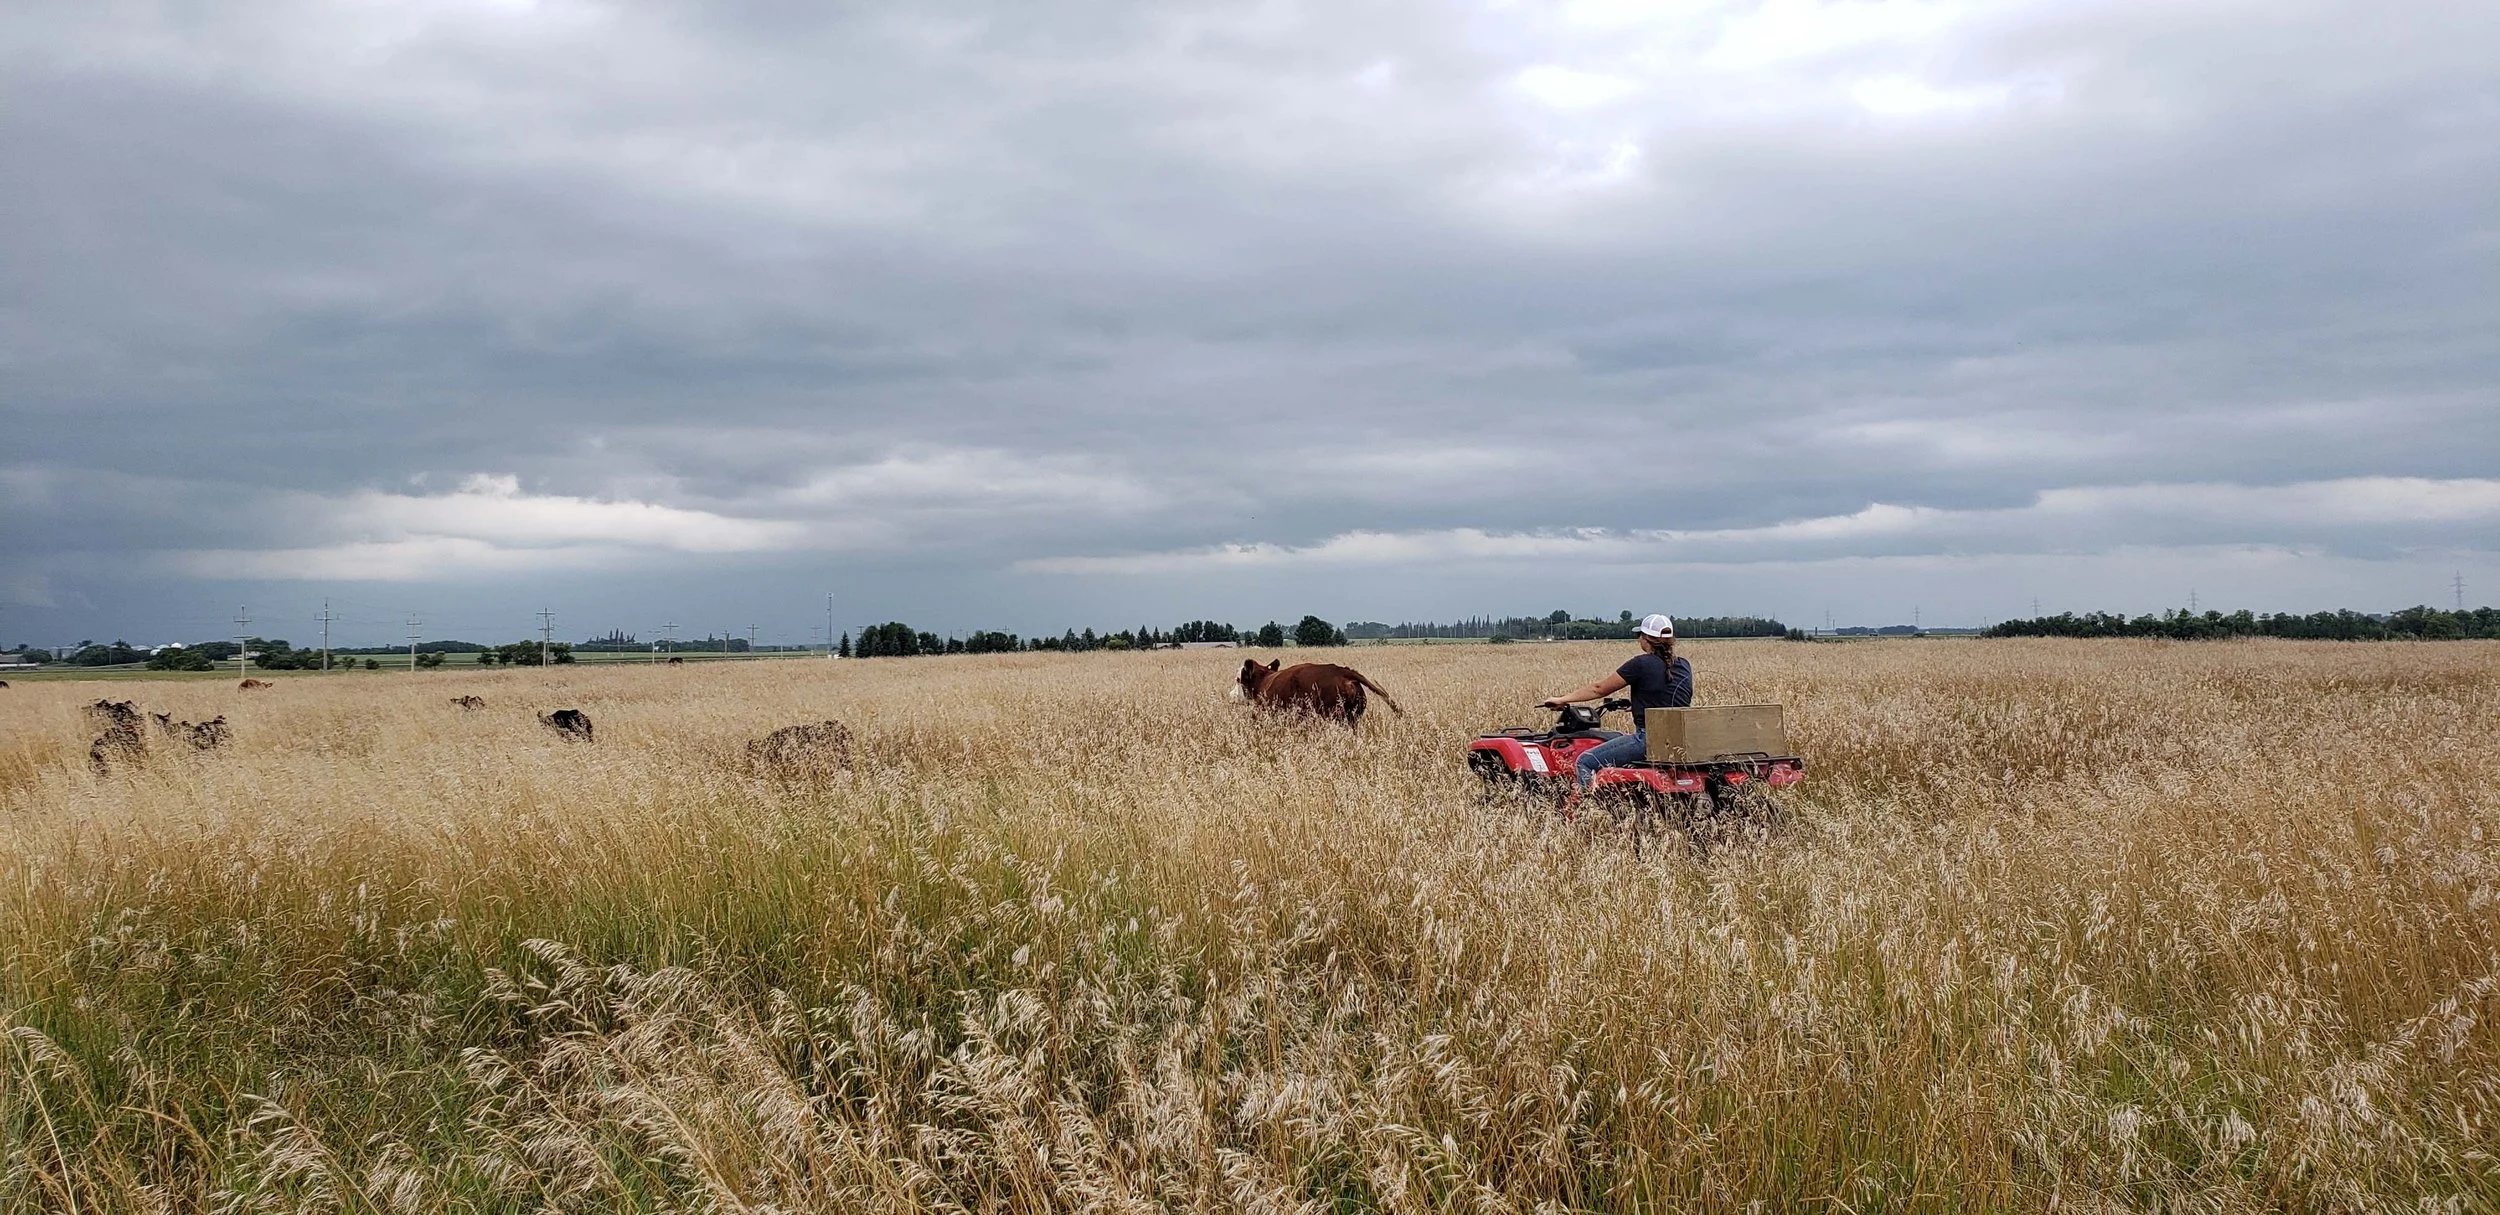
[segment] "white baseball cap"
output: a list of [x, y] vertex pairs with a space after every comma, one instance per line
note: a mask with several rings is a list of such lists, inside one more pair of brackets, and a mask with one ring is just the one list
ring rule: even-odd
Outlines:
[[1662, 614], [1650, 614], [1643, 619], [1638, 626], [1638, 631], [1643, 635], [1653, 638], [1671, 639], [1675, 636], [1673, 623], [1670, 618]]

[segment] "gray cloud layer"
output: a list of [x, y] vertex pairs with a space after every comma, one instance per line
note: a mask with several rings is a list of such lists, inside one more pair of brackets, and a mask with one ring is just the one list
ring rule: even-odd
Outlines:
[[2488, 64], [2500, 21], [2488, 4], [1962, 3], [1891, 0], [1443, 5], [632, 5], [475, 1], [433, 6], [26, 5], [0, 21], [0, 400], [13, 424], [0, 464], [5, 610], [41, 629], [149, 632], [183, 627], [197, 601], [382, 583], [454, 615], [526, 623], [518, 595], [623, 619], [756, 601], [791, 634], [828, 583], [865, 615], [1027, 628], [1145, 613], [1411, 615], [1579, 606], [2004, 614], [2035, 593], [2134, 608], [2179, 600], [2199, 567], [2230, 580], [2204, 596], [2288, 607], [2432, 598], [2453, 568], [2500, 587], [2500, 89]]

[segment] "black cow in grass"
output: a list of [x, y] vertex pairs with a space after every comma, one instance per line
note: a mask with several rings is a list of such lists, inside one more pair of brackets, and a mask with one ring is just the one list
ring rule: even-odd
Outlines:
[[593, 741], [593, 726], [588, 716], [578, 709], [566, 708], [550, 713], [540, 713], [537, 718], [542, 724], [570, 739], [578, 739], [585, 742]]

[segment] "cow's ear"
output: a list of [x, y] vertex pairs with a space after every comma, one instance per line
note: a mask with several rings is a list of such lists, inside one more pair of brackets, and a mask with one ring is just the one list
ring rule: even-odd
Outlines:
[[1275, 672], [1279, 670], [1281, 665], [1281, 660], [1271, 660], [1267, 665], [1267, 669], [1271, 672]]

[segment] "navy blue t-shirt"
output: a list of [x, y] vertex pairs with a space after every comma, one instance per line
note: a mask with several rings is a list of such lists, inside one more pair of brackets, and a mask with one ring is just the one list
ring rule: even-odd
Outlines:
[[1681, 708], [1690, 706], [1693, 694], [1693, 678], [1690, 664], [1682, 657], [1675, 657], [1671, 663], [1652, 653], [1641, 653], [1623, 664], [1616, 673], [1626, 681], [1635, 730], [1645, 730], [1649, 708]]

